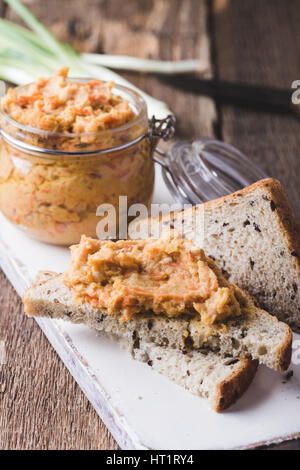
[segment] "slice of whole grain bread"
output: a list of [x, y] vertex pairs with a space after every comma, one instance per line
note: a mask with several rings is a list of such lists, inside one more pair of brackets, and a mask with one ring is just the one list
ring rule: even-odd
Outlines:
[[[143, 318], [139, 321], [134, 320], [123, 324], [115, 317], [105, 316], [88, 304], [81, 306], [74, 305], [72, 293], [61, 282], [61, 276], [50, 273], [44, 273], [41, 280], [24, 294], [25, 309], [29, 315], [44, 316], [66, 319], [76, 323], [84, 323], [121, 343], [132, 355], [135, 359], [146, 363], [154, 370], [196, 395], [203, 397], [216, 412], [221, 412], [237, 401], [247, 389], [254, 377], [258, 366], [258, 361], [248, 359], [232, 358], [225, 358], [220, 353], [207, 350], [208, 349], [187, 351], [174, 348], [177, 339], [181, 341], [185, 326], [185, 322], [174, 322], [167, 319], [165, 324], [162, 319], [155, 319], [153, 325], [153, 334], [158, 336], [156, 345], [150, 334], [149, 322], [152, 318], [148, 317]], [[161, 344], [166, 342], [166, 337], [161, 337], [162, 332], [158, 333], [161, 325], [173, 344], [166, 346]], [[134, 326], [141, 329], [137, 335]]]
[[206, 349], [219, 353], [224, 357], [250, 358], [256, 360], [276, 370], [286, 370], [290, 362], [291, 352], [292, 334], [289, 327], [264, 311], [256, 307], [249, 295], [237, 288], [237, 299], [241, 305], [242, 316], [227, 320], [225, 324], [216, 324], [208, 326], [200, 322], [197, 317], [193, 318], [186, 316], [171, 318], [165, 316], [148, 313], [135, 315], [130, 321], [121, 322], [118, 315], [108, 315], [87, 303], [75, 303], [72, 291], [62, 283], [62, 275], [49, 274], [49, 280], [39, 280], [36, 284], [26, 291], [23, 297], [25, 312], [30, 316], [41, 316], [55, 318], [62, 318], [77, 323], [84, 323], [92, 328], [115, 336], [124, 338], [133, 351], [139, 349], [141, 343], [151, 343], [161, 347], [166, 347], [183, 351]]
[[[300, 227], [296, 220], [284, 189], [278, 181], [272, 178], [268, 178], [260, 181], [233, 194], [194, 207], [183, 212], [176, 212], [171, 215], [171, 224], [183, 221], [183, 235], [205, 250], [206, 255], [211, 257], [228, 277], [230, 281], [247, 290], [258, 300], [259, 304], [269, 312], [290, 325], [295, 331], [300, 332]], [[131, 230], [144, 231], [151, 237], [157, 232], [157, 225], [164, 227], [169, 223], [170, 217], [166, 216], [131, 223]], [[203, 225], [200, 230], [194, 230], [195, 225], [194, 221], [197, 210], [202, 208], [204, 212]], [[144, 224], [148, 224], [148, 230], [142, 230]]]
[[153, 343], [141, 343], [139, 350], [135, 352], [135, 358], [145, 362], [156, 371], [194, 394], [207, 399], [209, 404], [215, 411], [220, 412], [224, 410], [237, 401], [247, 389], [252, 381], [257, 369], [258, 361], [252, 361], [248, 359], [242, 359], [222, 358], [220, 354], [209, 351], [202, 352], [198, 351], [191, 351], [185, 354], [176, 349], [153, 345]]

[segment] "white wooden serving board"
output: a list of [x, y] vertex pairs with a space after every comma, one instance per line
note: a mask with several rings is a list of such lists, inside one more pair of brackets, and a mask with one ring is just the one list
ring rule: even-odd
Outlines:
[[[261, 366], [254, 381], [244, 396], [232, 407], [224, 413], [218, 414], [209, 409], [203, 400], [191, 394], [154, 372], [148, 365], [135, 361], [115, 343], [107, 339], [99, 338], [96, 333], [81, 325], [73, 325], [59, 320], [37, 319], [39, 325], [112, 434], [123, 449], [184, 449], [188, 450], [201, 449], [220, 449], [247, 448], [262, 444], [278, 442], [300, 436], [300, 366], [292, 365], [294, 376], [284, 384], [284, 376]], [[29, 238], [10, 224], [4, 217], [0, 214], [0, 265], [20, 295], [26, 287], [31, 284], [39, 270], [63, 271], [69, 263], [69, 249], [42, 244]], [[173, 202], [164, 184], [159, 171], [157, 173], [154, 202]], [[300, 340], [300, 335], [295, 335], [294, 340]]]

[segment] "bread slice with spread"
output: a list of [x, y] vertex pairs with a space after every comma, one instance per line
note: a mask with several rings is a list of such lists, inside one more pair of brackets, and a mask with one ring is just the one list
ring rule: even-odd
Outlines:
[[289, 327], [256, 306], [250, 296], [227, 280], [212, 260], [190, 242], [173, 236], [169, 238], [157, 240], [106, 242], [83, 237], [79, 245], [72, 247], [71, 267], [63, 274], [51, 276], [48, 280], [39, 282], [25, 292], [23, 299], [26, 314], [33, 316], [47, 316], [53, 318], [63, 318], [76, 323], [84, 323], [95, 329], [126, 340], [134, 354], [138, 353], [141, 344], [145, 343], [177, 350], [183, 352], [207, 350], [219, 353], [221, 357], [250, 358], [277, 370], [284, 371], [290, 364], [292, 335]]
[[[207, 256], [211, 257], [229, 280], [252, 294], [262, 307], [282, 321], [288, 323], [294, 331], [300, 332], [300, 229], [288, 200], [286, 193], [280, 182], [272, 178], [268, 178], [257, 182], [235, 193], [171, 215], [131, 223], [131, 229], [152, 236], [157, 232], [157, 226], [163, 227], [176, 225], [182, 223], [184, 238], [193, 240], [195, 244], [204, 249]], [[203, 211], [202, 226], [194, 230], [196, 213], [199, 209]]]

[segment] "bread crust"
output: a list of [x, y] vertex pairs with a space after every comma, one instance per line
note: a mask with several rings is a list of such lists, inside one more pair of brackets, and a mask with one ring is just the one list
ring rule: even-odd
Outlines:
[[289, 366], [291, 361], [292, 349], [292, 340], [293, 342], [292, 330], [288, 327], [286, 339], [285, 345], [284, 343], [280, 349], [280, 350], [279, 356], [280, 358], [278, 366], [278, 370], [282, 372], [287, 370]]
[[275, 205], [275, 210], [277, 214], [278, 221], [282, 229], [286, 236], [291, 254], [295, 257], [298, 273], [300, 276], [300, 226], [296, 219], [292, 209], [285, 190], [279, 181], [273, 178], [269, 178], [261, 181], [263, 183], [263, 187], [268, 189], [270, 191], [271, 199]]
[[217, 412], [222, 412], [237, 401], [244, 393], [248, 388], [254, 377], [257, 370], [258, 364], [258, 360], [240, 359], [241, 365], [241, 369], [235, 372], [226, 380], [218, 384], [216, 398], [214, 406], [214, 410]]

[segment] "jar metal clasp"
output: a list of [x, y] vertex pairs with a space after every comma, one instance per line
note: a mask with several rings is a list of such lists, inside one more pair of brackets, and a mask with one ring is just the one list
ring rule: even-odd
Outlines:
[[168, 168], [168, 154], [162, 150], [157, 147], [158, 141], [161, 139], [166, 141], [174, 137], [175, 134], [176, 118], [174, 115], [169, 115], [163, 119], [156, 119], [154, 115], [149, 122], [149, 128], [148, 137], [150, 138], [151, 152], [153, 160], [160, 165], [166, 169]]

